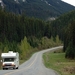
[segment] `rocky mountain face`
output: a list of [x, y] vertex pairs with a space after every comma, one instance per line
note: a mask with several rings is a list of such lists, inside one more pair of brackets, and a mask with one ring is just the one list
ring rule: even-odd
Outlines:
[[22, 14], [22, 13], [28, 16], [32, 17], [33, 16], [37, 18], [47, 19], [48, 18], [52, 17], [56, 17], [64, 13], [75, 9], [75, 7], [68, 4], [60, 0], [0, 0], [1, 7], [6, 9], [7, 11], [12, 12], [18, 14]]

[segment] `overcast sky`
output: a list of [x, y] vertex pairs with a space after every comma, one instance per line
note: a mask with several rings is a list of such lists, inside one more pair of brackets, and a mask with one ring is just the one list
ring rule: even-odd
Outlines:
[[61, 0], [68, 3], [74, 6], [75, 6], [75, 1], [73, 0]]

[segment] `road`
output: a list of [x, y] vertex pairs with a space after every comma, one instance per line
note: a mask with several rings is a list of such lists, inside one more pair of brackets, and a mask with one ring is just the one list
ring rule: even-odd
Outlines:
[[58, 46], [60, 47], [56, 47], [48, 49], [38, 52], [34, 54], [33, 55], [30, 59], [21, 65], [20, 66], [18, 70], [0, 70], [0, 75], [58, 75], [54, 70], [46, 68], [43, 63], [42, 54], [48, 51], [56, 50], [57, 49], [62, 48], [62, 46]]

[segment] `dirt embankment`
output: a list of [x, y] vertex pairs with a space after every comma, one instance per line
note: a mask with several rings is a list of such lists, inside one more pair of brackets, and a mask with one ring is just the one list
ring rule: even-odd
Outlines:
[[68, 67], [70, 66], [66, 67], [65, 66], [64, 71], [70, 73], [71, 74], [75, 74], [75, 67], [72, 66]]

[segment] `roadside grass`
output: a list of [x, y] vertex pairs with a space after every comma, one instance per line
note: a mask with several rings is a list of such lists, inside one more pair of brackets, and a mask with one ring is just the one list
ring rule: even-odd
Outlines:
[[75, 75], [75, 60], [67, 59], [65, 57], [65, 53], [61, 52], [61, 50], [56, 50], [58, 51], [44, 53], [43, 55], [44, 63], [47, 68], [50, 68], [56, 71], [61, 75]]

